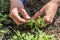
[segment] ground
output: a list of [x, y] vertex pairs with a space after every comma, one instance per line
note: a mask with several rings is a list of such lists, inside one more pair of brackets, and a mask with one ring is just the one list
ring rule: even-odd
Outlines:
[[[51, 34], [55, 35], [56, 40], [59, 40], [60, 39], [60, 7], [58, 8], [56, 15], [52, 24], [49, 25], [47, 27], [40, 30], [43, 30], [46, 34], [50, 35]], [[50, 0], [47, 0], [45, 1], [45, 0], [25, 0], [25, 2], [24, 5], [27, 12], [29, 13], [30, 16], [35, 14], [34, 13], [36, 13], [40, 8], [42, 8], [46, 3], [49, 2]], [[15, 26], [11, 24], [6, 26]], [[5, 10], [5, 11], [0, 11], [5, 13], [5, 11], [8, 12]], [[6, 9], [6, 8], [5, 8]], [[5, 22], [6, 23], [6, 22]], [[6, 24], [5, 25], [6, 25]]]
[[[60, 8], [58, 8], [56, 15], [52, 24], [48, 25], [47, 27], [42, 29], [42, 31], [43, 29], [45, 33], [46, 32], [48, 34], [55, 34], [55, 36], [56, 40], [59, 40], [60, 38]], [[48, 0], [44, 1], [46, 0], [39, 0], [33, 1], [35, 0], [31, 0], [25, 4], [28, 6], [26, 8], [27, 12], [31, 14], [35, 13], [48, 2], [50, 1]], [[27, 5], [27, 3], [28, 3], [28, 4]]]

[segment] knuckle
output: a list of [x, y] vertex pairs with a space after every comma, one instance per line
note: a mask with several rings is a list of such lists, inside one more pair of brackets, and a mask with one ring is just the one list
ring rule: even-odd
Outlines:
[[14, 13], [18, 12], [17, 8], [14, 8], [12, 11], [12, 13]]
[[48, 17], [47, 20], [47, 22], [52, 23], [53, 19], [50, 17]]
[[53, 19], [50, 17], [46, 17], [45, 15], [44, 20], [47, 22], [45, 23], [50, 23], [48, 24], [52, 23]]

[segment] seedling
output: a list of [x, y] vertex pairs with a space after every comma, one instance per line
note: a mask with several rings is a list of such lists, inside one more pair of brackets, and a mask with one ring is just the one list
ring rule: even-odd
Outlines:
[[44, 19], [39, 16], [38, 19], [34, 20], [36, 19], [32, 18], [31, 19], [27, 21], [27, 26], [28, 24], [31, 28], [34, 27], [37, 29], [41, 26], [46, 27], [46, 22], [43, 20]]
[[28, 32], [26, 33], [22, 33], [18, 30], [14, 32], [17, 34], [14, 34], [14, 37], [13, 35], [11, 39], [14, 40], [55, 40], [53, 35], [46, 35], [43, 31], [39, 30], [34, 33], [36, 34], [32, 34]]

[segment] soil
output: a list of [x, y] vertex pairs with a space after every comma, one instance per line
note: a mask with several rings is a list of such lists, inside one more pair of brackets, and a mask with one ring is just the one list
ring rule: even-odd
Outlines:
[[[56, 40], [60, 40], [60, 7], [59, 7], [55, 16], [53, 23], [49, 25], [45, 28], [41, 29], [47, 34], [50, 35], [51, 34], [55, 35]], [[33, 16], [34, 14], [35, 13], [41, 8], [48, 2], [51, 0], [27, 0], [24, 5], [25, 5], [25, 8], [31, 17], [32, 14]]]
[[[46, 34], [50, 35], [51, 34], [55, 35], [56, 40], [60, 40], [60, 6], [57, 11], [56, 15], [52, 24], [48, 25], [46, 28], [40, 29], [43, 30]], [[48, 2], [51, 0], [25, 0], [25, 1], [24, 5], [26, 10], [29, 14], [30, 16], [33, 15], [40, 9]], [[4, 25], [11, 26], [15, 26], [14, 27], [16, 26], [12, 25], [13, 23], [11, 25], [10, 20], [4, 22], [5, 24]], [[7, 22], [7, 23], [6, 24], [6, 22]], [[9, 25], [7, 25], [7, 24], [8, 24]]]

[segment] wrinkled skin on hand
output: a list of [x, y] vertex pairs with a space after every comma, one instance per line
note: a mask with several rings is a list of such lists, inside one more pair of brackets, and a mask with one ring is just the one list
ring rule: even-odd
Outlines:
[[50, 0], [58, 3], [60, 3], [60, 0]]
[[51, 1], [49, 2], [38, 11], [38, 12], [32, 17], [36, 19], [38, 16], [44, 14], [43, 20], [44, 19], [45, 20], [47, 25], [52, 23], [54, 17], [56, 13], [58, 6], [59, 6], [58, 3]]
[[[26, 19], [30, 19], [30, 18], [27, 12], [26, 12], [22, 3], [21, 0], [10, 0], [10, 15], [9, 13], [10, 18], [12, 18], [17, 25], [19, 25], [27, 21], [26, 20]], [[23, 18], [22, 18], [18, 15], [20, 11], [21, 15], [22, 13]]]

